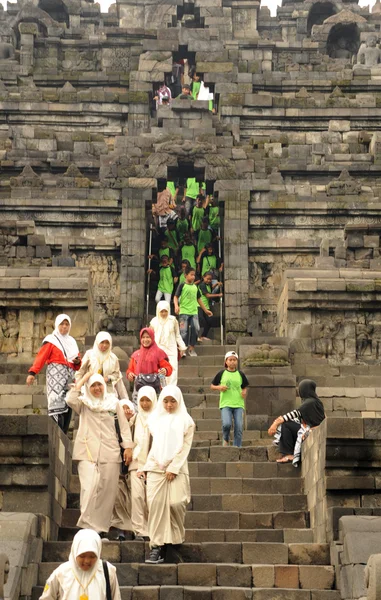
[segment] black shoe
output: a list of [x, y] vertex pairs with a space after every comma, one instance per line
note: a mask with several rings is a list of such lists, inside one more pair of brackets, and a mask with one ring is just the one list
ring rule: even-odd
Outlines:
[[110, 541], [108, 537], [107, 538], [108, 534], [109, 533], [104, 532], [100, 532], [99, 534], [100, 538], [104, 541]]
[[118, 535], [117, 538], [118, 541], [122, 542], [126, 541], [126, 537], [124, 533], [124, 532], [121, 531]]
[[164, 558], [162, 554], [162, 547], [158, 546], [156, 547], [152, 547], [150, 550], [149, 558], [145, 560], [145, 563], [155, 564], [159, 564], [164, 562]]
[[134, 540], [137, 541], [142, 541], [144, 542], [145, 540], [143, 536], [139, 535], [138, 535], [136, 536], [135, 536]]

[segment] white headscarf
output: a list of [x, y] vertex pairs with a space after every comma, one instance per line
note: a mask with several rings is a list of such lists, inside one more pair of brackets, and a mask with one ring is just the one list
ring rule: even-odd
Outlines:
[[[153, 437], [153, 442], [151, 450], [151, 455], [161, 470], [165, 470], [168, 465], [182, 448], [184, 443], [184, 435], [194, 423], [187, 411], [180, 388], [174, 385], [170, 385], [163, 388], [160, 394], [156, 409], [150, 416], [147, 422], [148, 427]], [[164, 408], [163, 399], [170, 396], [174, 398], [178, 404], [178, 408], [173, 414], [169, 414]]]
[[[102, 376], [107, 376], [117, 369], [119, 369], [119, 362], [117, 356], [112, 351], [112, 336], [107, 332], [99, 332], [96, 336], [94, 343], [93, 348], [89, 353], [91, 369], [93, 373], [97, 373], [101, 372]], [[99, 344], [104, 341], [108, 341], [110, 345], [108, 349], [103, 353], [99, 348]]]
[[58, 329], [59, 325], [66, 319], [69, 323], [71, 329], [71, 320], [69, 316], [65, 314], [62, 314], [56, 317], [55, 324], [55, 328], [52, 334], [47, 335], [44, 339], [42, 343], [48, 342], [52, 344], [59, 349], [63, 353], [65, 357], [68, 362], [72, 362], [74, 358], [78, 357], [79, 351], [76, 340], [68, 334], [64, 335], [61, 334]]
[[[94, 412], [116, 412], [116, 407], [119, 402], [118, 398], [113, 394], [108, 394], [106, 384], [102, 375], [98, 374], [93, 374], [82, 388], [83, 393], [80, 397], [82, 403]], [[101, 383], [103, 386], [103, 394], [101, 397], [97, 398], [91, 394], [90, 387], [97, 382]]]
[[[159, 347], [169, 347], [169, 338], [172, 331], [172, 327], [170, 327], [171, 321], [176, 320], [176, 318], [170, 314], [170, 304], [166, 301], [159, 301], [156, 307], [156, 317], [152, 319], [151, 324], [155, 332], [155, 340]], [[168, 315], [166, 318], [163, 318], [160, 313], [164, 310], [167, 311]]]
[[[137, 444], [133, 452], [133, 458], [134, 460], [138, 459], [143, 447], [146, 437], [149, 433], [147, 426], [147, 422], [150, 416], [156, 408], [157, 402], [157, 396], [155, 390], [150, 386], [144, 386], [139, 389], [137, 398], [138, 412], [135, 422], [134, 441]], [[152, 403], [150, 411], [145, 411], [141, 408], [140, 401], [142, 397], [147, 397]]]
[[[102, 561], [100, 558], [102, 544], [101, 539], [95, 531], [88, 529], [82, 529], [74, 537], [68, 563], [64, 564], [61, 572], [59, 578], [65, 594], [65, 600], [78, 600], [83, 595], [85, 595], [93, 600], [103, 600], [106, 596], [106, 587]], [[98, 557], [92, 569], [84, 571], [79, 567], [76, 561], [77, 557], [86, 552], [92, 552]], [[70, 568], [65, 568], [67, 564]]]
[[131, 412], [132, 410], [133, 414], [134, 415], [136, 411], [135, 409], [135, 406], [132, 401], [131, 401], [128, 399], [121, 399], [119, 402], [119, 403], [122, 407], [124, 406], [128, 406]]

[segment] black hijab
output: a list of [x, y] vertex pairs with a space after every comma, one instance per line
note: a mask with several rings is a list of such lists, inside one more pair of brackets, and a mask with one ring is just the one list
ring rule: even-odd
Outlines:
[[302, 404], [299, 409], [304, 422], [311, 427], [318, 426], [325, 418], [324, 406], [320, 399], [316, 393], [316, 381], [305, 379], [299, 383], [299, 394], [302, 400]]

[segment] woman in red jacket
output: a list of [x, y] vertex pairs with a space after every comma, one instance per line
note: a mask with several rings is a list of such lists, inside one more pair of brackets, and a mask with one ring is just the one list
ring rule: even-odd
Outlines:
[[140, 333], [141, 348], [132, 354], [126, 373], [128, 381], [135, 382], [134, 389], [133, 400], [136, 405], [137, 390], [146, 385], [150, 385], [159, 393], [161, 389], [160, 379], [159, 376], [167, 377], [171, 375], [173, 369], [165, 352], [159, 348], [155, 341], [155, 336], [153, 328], [143, 328]]
[[47, 364], [46, 376], [46, 380], [48, 407], [48, 415], [53, 417], [63, 431], [67, 433], [69, 426], [72, 412], [65, 400], [69, 384], [74, 380], [74, 372], [80, 368], [81, 364], [81, 360], [77, 344], [74, 338], [69, 335], [71, 324], [70, 316], [62, 314], [55, 319], [55, 328], [53, 332], [44, 338], [42, 345], [29, 372], [26, 382], [29, 386], [34, 382], [36, 374]]

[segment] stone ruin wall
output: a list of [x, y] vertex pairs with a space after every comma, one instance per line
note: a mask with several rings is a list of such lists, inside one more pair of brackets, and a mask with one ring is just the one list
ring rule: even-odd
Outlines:
[[[367, 47], [368, 38], [380, 36], [381, 16], [379, 1], [371, 12], [353, 2], [283, 2], [275, 18], [255, 0], [121, 1], [102, 14], [98, 5], [88, 1], [38, 0], [10, 4], [0, 14], [0, 278], [2, 353], [10, 354], [34, 351], [57, 312], [64, 307], [73, 317], [80, 340], [106, 322], [117, 330], [137, 331], [144, 317], [146, 234], [146, 217], [160, 182], [168, 177], [168, 168], [179, 172], [186, 163], [212, 183], [224, 208], [225, 305], [227, 341], [233, 342], [242, 334], [287, 336], [294, 340], [294, 356], [307, 352], [330, 362], [379, 362], [379, 293], [380, 179], [381, 50]], [[215, 96], [219, 111], [213, 116], [205, 103], [179, 100], [154, 114], [151, 109], [154, 86], [172, 71], [173, 55], [191, 56]]]

